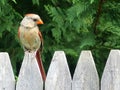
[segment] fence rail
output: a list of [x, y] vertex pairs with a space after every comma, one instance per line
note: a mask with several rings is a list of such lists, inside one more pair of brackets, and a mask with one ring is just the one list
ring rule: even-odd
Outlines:
[[78, 60], [78, 61], [73, 78], [73, 80], [71, 77], [65, 54], [63, 51], [56, 51], [53, 56], [47, 75], [47, 77], [44, 86], [42, 79], [37, 63], [35, 56], [33, 53], [25, 53], [25, 55], [23, 61], [18, 78], [17, 82], [15, 82], [13, 71], [8, 53], [4, 52], [1, 52], [0, 55], [0, 90], [44, 90], [43, 87], [45, 87], [45, 90], [100, 90], [101, 87], [101, 90], [120, 90], [120, 50], [111, 50], [102, 76], [101, 83], [100, 85], [99, 81], [98, 74], [95, 66], [94, 59], [93, 59], [91, 51], [82, 51]]

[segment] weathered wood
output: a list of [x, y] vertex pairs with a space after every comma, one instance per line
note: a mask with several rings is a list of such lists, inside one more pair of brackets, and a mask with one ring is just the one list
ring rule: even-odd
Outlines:
[[92, 55], [90, 51], [82, 51], [77, 64], [73, 78], [72, 86], [72, 90], [99, 90], [99, 80], [97, 72], [94, 61]]
[[47, 76], [45, 84], [45, 90], [71, 90], [71, 77], [67, 62], [66, 57], [63, 51], [56, 51], [54, 54], [53, 58], [50, 65]]
[[101, 90], [120, 90], [120, 51], [118, 50], [111, 50], [111, 51], [108, 58], [104, 71], [102, 76], [101, 85]]
[[20, 70], [20, 71], [16, 87], [16, 90], [43, 90], [43, 83], [40, 71], [39, 70], [39, 69], [36, 58], [35, 57], [35, 53], [27, 53], [26, 51], [24, 58], [21, 69]]
[[0, 90], [15, 90], [15, 83], [14, 74], [13, 73], [11, 64], [10, 59], [8, 53], [4, 52], [1, 52], [0, 55]]
[[[66, 57], [63, 51], [56, 51], [51, 62], [48, 72], [45, 84], [45, 90], [99, 90], [99, 81], [98, 76], [94, 62], [92, 55], [90, 51], [82, 51], [77, 64], [73, 78], [73, 82], [71, 79], [71, 77], [67, 62]], [[43, 83], [42, 79], [34, 53], [25, 53], [24, 59], [21, 67], [20, 72], [17, 83], [16, 88], [16, 89], [15, 88], [15, 81], [13, 72], [11, 64], [8, 53], [5, 53], [1, 52], [0, 55], [0, 90], [37, 90], [43, 90]], [[120, 50], [111, 50], [104, 70], [101, 82], [101, 90], [120, 90]]]

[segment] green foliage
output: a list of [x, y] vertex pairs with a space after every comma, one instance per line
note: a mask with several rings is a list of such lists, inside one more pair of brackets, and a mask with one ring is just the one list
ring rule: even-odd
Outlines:
[[[68, 4], [68, 6], [55, 6], [51, 4], [45, 6], [45, 10], [46, 9], [48, 13], [51, 18], [51, 22], [48, 24], [51, 29], [52, 33], [52, 37], [54, 38], [54, 42], [53, 47], [54, 48], [60, 49], [65, 51], [67, 55], [72, 57], [74, 60], [75, 63], [78, 58], [78, 57], [81, 50], [85, 49], [89, 49], [95, 45], [96, 43], [96, 37], [92, 29], [92, 25], [94, 20], [94, 17], [93, 17], [96, 12], [95, 6], [88, 1], [87, 2], [75, 0], [71, 1], [65, 2], [64, 3]], [[71, 63], [70, 62], [70, 67], [74, 67], [76, 66]], [[57, 1], [57, 4], [61, 3], [61, 1]], [[71, 69], [71, 72], [75, 71]]]
[[[72, 3], [72, 5], [67, 7], [66, 6], [58, 7], [50, 5], [46, 5], [45, 7], [48, 13], [52, 19], [52, 20], [49, 25], [51, 27], [52, 35], [55, 39], [54, 42], [55, 42], [60, 45], [59, 46], [58, 48], [64, 46], [65, 50], [66, 48], [71, 49], [71, 47], [77, 48], [73, 50], [73, 52], [69, 52], [69, 49], [67, 53], [71, 54], [71, 56], [74, 51], [74, 53], [78, 53], [83, 48], [87, 45], [88, 46], [93, 46], [95, 43], [95, 37], [93, 33], [93, 30], [91, 30], [93, 21], [93, 16], [95, 13], [94, 8], [91, 7], [94, 5], [90, 4], [90, 2], [89, 1], [85, 3], [81, 1], [80, 1], [76, 3], [72, 1], [70, 2], [69, 0], [68, 4]], [[68, 44], [65, 43], [69, 43], [69, 47]], [[59, 1], [58, 3], [60, 3]], [[89, 43], [90, 42], [92, 43]]]
[[16, 4], [17, 4], [16, 0], [11, 0]]
[[54, 51], [59, 50], [64, 50], [67, 55], [67, 57], [71, 72], [73, 74], [75, 66], [81, 50], [91, 50], [93, 54], [98, 71], [98, 72], [101, 77], [102, 72], [110, 50], [114, 48], [119, 49], [120, 47], [120, 31], [119, 33], [120, 27], [120, 1], [118, 0], [86, 0], [54, 0], [30, 0], [28, 1], [24, 0], [18, 1], [20, 0], [1, 0], [0, 3], [0, 40], [1, 42], [0, 51], [4, 51], [9, 52], [12, 62], [15, 74], [19, 71], [20, 65], [22, 61], [23, 57], [23, 51], [19, 43], [19, 41], [17, 35], [17, 30], [20, 22], [22, 18], [20, 17], [27, 13], [36, 13], [40, 15], [43, 20], [45, 24], [41, 26], [40, 27], [42, 33], [44, 38], [44, 48], [42, 56], [44, 63], [46, 72], [48, 68]]
[[[55, 47], [60, 48], [66, 52], [68, 56], [71, 56], [75, 63], [81, 50], [91, 50], [94, 56], [97, 68], [100, 76], [101, 76], [104, 65], [107, 59], [108, 54], [110, 49], [116, 48], [120, 48], [119, 45], [120, 47], [119, 39], [120, 41], [120, 31], [119, 33], [120, 27], [120, 12], [119, 7], [120, 9], [120, 3], [117, 2], [119, 1], [113, 1], [113, 0], [105, 2], [90, 0], [92, 1], [76, 0], [71, 0], [65, 1], [62, 3], [66, 3], [64, 7], [64, 5], [58, 5], [62, 2], [54, 0], [58, 3], [56, 3], [47, 5], [45, 7], [48, 13], [51, 18], [51, 22], [49, 24], [50, 27], [52, 32], [52, 36], [54, 37], [54, 42], [56, 42], [54, 46]], [[69, 67], [73, 67], [74, 66], [71, 62]]]
[[8, 0], [1, 0], [0, 3], [0, 40], [1, 44], [0, 47], [0, 51], [9, 52], [11, 57], [13, 66], [14, 68], [14, 72], [16, 72], [16, 66], [17, 58], [20, 58], [17, 56], [21, 56], [22, 55], [17, 52], [21, 50], [18, 50], [21, 48], [17, 46], [20, 46], [18, 45], [18, 41], [16, 37], [17, 35], [17, 31], [19, 23], [20, 17], [20, 16], [12, 7], [8, 2]]
[[35, 4], [39, 5], [39, 0], [32, 0], [33, 4]]

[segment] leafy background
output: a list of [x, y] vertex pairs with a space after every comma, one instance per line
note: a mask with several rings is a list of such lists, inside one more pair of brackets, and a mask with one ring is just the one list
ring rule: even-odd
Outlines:
[[98, 72], [100, 77], [101, 77], [103, 70], [105, 64], [109, 53], [111, 49], [119, 49], [120, 47], [120, 0], [48, 0], [0, 0], [0, 51], [3, 52], [8, 52], [10, 56], [14, 71], [14, 73], [17, 77], [23, 58], [24, 52], [19, 43], [19, 38], [18, 40], [17, 32], [19, 25], [20, 22], [26, 13], [35, 13], [40, 15], [45, 24], [40, 26], [40, 29], [43, 35], [44, 41], [44, 49], [42, 55], [42, 57], [44, 65], [46, 72], [47, 72], [53, 53], [58, 50], [62, 50], [65, 51], [70, 69], [72, 75], [73, 75], [76, 64], [80, 54], [81, 50], [91, 50], [93, 55]]

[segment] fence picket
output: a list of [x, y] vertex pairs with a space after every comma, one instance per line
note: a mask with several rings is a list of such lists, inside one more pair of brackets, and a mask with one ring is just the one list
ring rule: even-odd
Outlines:
[[0, 55], [0, 90], [15, 90], [15, 81], [13, 72], [10, 60], [8, 53], [5, 52], [1, 52]]
[[16, 87], [16, 90], [43, 90], [43, 83], [40, 71], [39, 70], [39, 69], [36, 58], [35, 59], [35, 54], [33, 53], [27, 53], [26, 51], [24, 58], [20, 71]]
[[77, 64], [73, 78], [72, 86], [72, 90], [99, 90], [99, 80], [97, 72], [94, 61], [93, 62], [93, 58], [92, 55], [90, 51], [82, 51]]
[[102, 76], [101, 85], [101, 90], [120, 90], [120, 50], [111, 50], [111, 51], [108, 58], [104, 71]]
[[71, 77], [67, 62], [66, 57], [63, 51], [56, 51], [54, 54], [54, 55], [52, 60], [48, 71], [46, 80], [45, 85], [45, 90], [71, 90]]
[[[99, 80], [98, 75], [93, 58], [91, 52], [92, 51], [82, 51], [79, 58], [72, 81], [71, 76], [67, 62], [65, 54], [63, 51], [56, 51], [53, 56], [50, 66], [48, 71], [47, 76], [45, 83], [45, 90], [100, 90], [99, 88], [99, 86], [101, 89], [102, 90], [120, 90], [120, 50], [111, 50], [102, 76], [101, 82], [101, 86], [100, 86], [99, 85]], [[18, 78], [15, 89], [15, 81], [13, 71], [8, 53], [0, 52], [0, 90], [43, 90], [43, 83], [40, 71], [39, 70], [39, 69], [35, 55], [35, 53], [27, 53], [26, 51], [23, 61]]]

